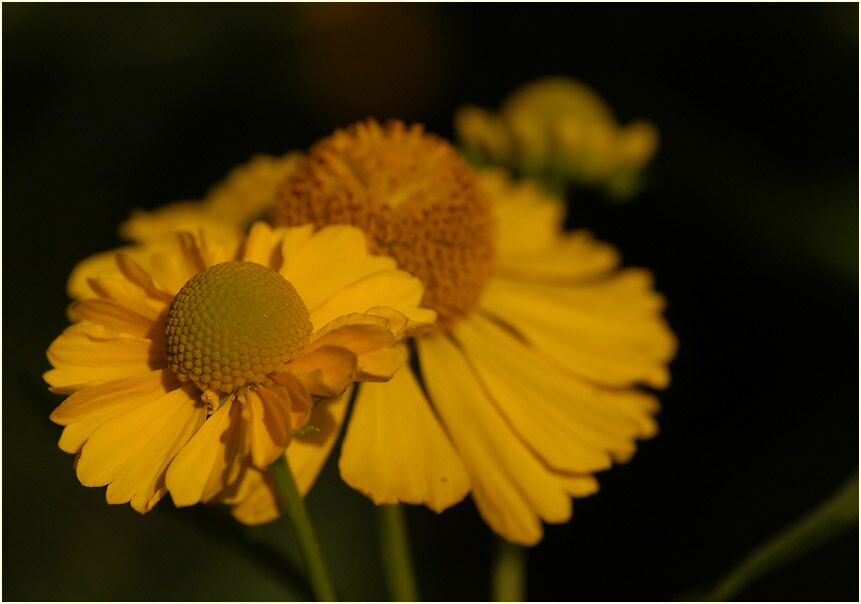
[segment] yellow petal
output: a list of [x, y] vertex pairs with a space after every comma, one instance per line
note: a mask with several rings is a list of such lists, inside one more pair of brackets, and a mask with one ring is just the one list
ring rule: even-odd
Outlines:
[[369, 382], [386, 382], [403, 367], [408, 359], [408, 354], [404, 346], [394, 346], [362, 354], [358, 356], [357, 380]]
[[225, 503], [234, 503], [230, 511], [236, 519], [247, 525], [257, 525], [269, 522], [277, 518], [281, 513], [273, 483], [267, 474], [249, 466], [242, 479], [246, 496], [238, 498], [234, 501], [225, 501]]
[[212, 187], [202, 204], [207, 209], [239, 226], [243, 225], [264, 213], [274, 202], [276, 191], [281, 184], [296, 167], [302, 154], [293, 152], [277, 157], [258, 155], [233, 169], [224, 180]]
[[459, 349], [444, 335], [432, 334], [417, 340], [420, 362], [428, 391], [435, 407], [469, 475], [474, 500], [481, 515], [495, 531], [514, 542], [527, 545], [537, 543], [541, 538], [543, 531], [540, 521], [559, 523], [567, 521], [571, 514], [571, 502], [561, 483], [535, 456], [518, 437], [495, 407]]
[[494, 401], [513, 429], [554, 470], [585, 473], [609, 468], [612, 459], [626, 461], [635, 451], [634, 439], [645, 435], [641, 429], [643, 421], [650, 420], [646, 411], [642, 422], [635, 419], [622, 409], [631, 401], [648, 396], [632, 391], [621, 391], [599, 388], [572, 377], [544, 362], [509, 332], [479, 315], [458, 324], [454, 331], [473, 367]]
[[[129, 434], [134, 433], [134, 439], [145, 435], [147, 439], [114, 477], [107, 490], [106, 496], [109, 503], [122, 503], [130, 501], [133, 508], [142, 513], [149, 511], [166, 491], [165, 484], [165, 471], [169, 463], [205, 421], [206, 409], [197, 396], [193, 387], [186, 387], [175, 390], [159, 401], [163, 415], [151, 423], [132, 424]], [[114, 430], [117, 419], [103, 429]], [[97, 432], [92, 440], [96, 440], [99, 436]]]
[[151, 499], [157, 489], [161, 474], [175, 453], [195, 430], [205, 415], [203, 408], [187, 391], [178, 388], [101, 423], [94, 431], [82, 448], [76, 467], [78, 478], [86, 486], [103, 486], [116, 481], [120, 482], [119, 487], [108, 492], [108, 503], [123, 503], [136, 496], [142, 507]]
[[622, 387], [642, 383], [658, 388], [665, 387], [670, 379], [666, 365], [675, 352], [676, 340], [659, 313], [663, 307], [663, 299], [650, 289], [650, 284], [641, 272], [630, 270], [603, 281], [576, 286], [557, 286], [493, 279], [486, 287], [482, 301], [482, 308], [512, 326], [537, 349], [574, 374], [607, 386]]
[[246, 403], [250, 411], [251, 419], [251, 425], [249, 431], [251, 459], [257, 468], [264, 470], [282, 454], [290, 442], [291, 424], [291, 403], [289, 395], [285, 389], [278, 387], [269, 388], [261, 387], [258, 392], [249, 390]]
[[70, 307], [70, 314], [75, 321], [90, 321], [106, 328], [118, 336], [130, 336], [140, 338], [149, 338], [157, 333], [159, 323], [136, 312], [116, 302], [105, 299], [96, 298], [83, 300], [73, 303]]
[[[385, 256], [372, 256], [368, 253], [364, 233], [358, 228], [345, 225], [335, 225], [320, 229], [289, 257], [285, 257], [281, 272], [284, 277], [292, 283], [308, 307], [313, 310], [346, 286], [367, 276], [382, 271], [393, 271], [397, 266], [392, 258]], [[363, 312], [366, 307], [357, 312]]]
[[281, 258], [282, 262], [281, 267], [283, 268], [285, 259], [290, 260], [297, 256], [300, 250], [303, 249], [314, 234], [314, 224], [308, 224], [302, 226], [278, 229], [278, 233], [282, 236], [281, 245]]
[[541, 254], [551, 249], [556, 242], [561, 229], [565, 211], [564, 201], [546, 194], [538, 181], [528, 180], [515, 182], [505, 171], [496, 169], [478, 171], [479, 183], [493, 203], [494, 213], [497, 223], [496, 258], [498, 263], [510, 258], [516, 259], [525, 255]]
[[166, 477], [166, 485], [175, 504], [180, 507], [210, 500], [230, 482], [233, 467], [237, 462], [240, 447], [241, 409], [242, 405], [232, 399], [225, 403], [205, 421], [203, 425], [176, 457], [168, 469]]
[[195, 232], [202, 227], [220, 238], [228, 238], [237, 234], [239, 226], [233, 224], [207, 209], [200, 203], [188, 201], [169, 204], [152, 211], [135, 210], [129, 219], [120, 226], [120, 234], [125, 239], [140, 242], [150, 242], [170, 237], [178, 231], [188, 231]]
[[79, 299], [96, 296], [90, 285], [88, 279], [105, 274], [114, 274], [118, 271], [115, 259], [116, 253], [134, 253], [132, 245], [93, 255], [76, 264], [70, 274], [67, 284], [67, 294], [74, 299]]
[[[315, 406], [308, 423], [319, 430], [307, 433], [293, 438], [286, 454], [301, 496], [305, 496], [316, 480], [337, 440], [352, 393], [351, 388], [339, 397], [322, 401]], [[233, 506], [232, 513], [237, 519], [246, 524], [260, 524], [277, 518], [280, 513], [273, 487], [268, 476], [251, 467], [245, 473], [242, 480], [248, 481], [246, 497]]]
[[173, 296], [156, 285], [153, 279], [130, 254], [124, 253], [118, 253], [115, 257], [116, 263], [119, 269], [126, 278], [137, 286], [148, 296], [154, 300], [162, 301], [164, 305], [168, 305], [173, 301]]
[[311, 334], [311, 343], [304, 349], [309, 352], [320, 347], [330, 345], [338, 346], [349, 350], [357, 354], [391, 346], [395, 343], [389, 320], [384, 317], [370, 314], [351, 313], [339, 317]]
[[592, 495], [598, 492], [599, 487], [597, 479], [593, 476], [588, 474], [579, 475], [575, 474], [559, 473], [554, 474], [571, 497], [583, 497]]
[[107, 338], [94, 337], [86, 332], [86, 327], [77, 324], [68, 328], [52, 343], [47, 352], [48, 358], [54, 368], [44, 374], [44, 378], [54, 391], [66, 391], [76, 389], [85, 384], [95, 384], [145, 373], [164, 366], [164, 352], [161, 343], [142, 338], [121, 337]]
[[[543, 250], [528, 254], [524, 253], [500, 254], [497, 259], [496, 274], [503, 277], [528, 281], [556, 283], [568, 283], [590, 280], [608, 273], [618, 266], [620, 259], [618, 252], [611, 245], [595, 241], [591, 234], [586, 231], [581, 230], [570, 233], [559, 234], [551, 246]], [[500, 247], [511, 247], [500, 242]]]
[[152, 276], [154, 280], [162, 289], [173, 296], [196, 274], [207, 267], [206, 255], [195, 239], [190, 233], [175, 233], [171, 238], [157, 241], [149, 246], [153, 251], [145, 263], [145, 268]]
[[438, 513], [459, 501], [469, 492], [469, 480], [462, 464], [422, 392], [411, 370], [405, 368], [396, 373], [390, 382], [383, 384], [370, 383], [361, 385], [345, 437], [339, 462], [340, 474], [346, 482], [370, 498], [378, 505], [401, 502], [426, 505]]
[[115, 275], [105, 275], [90, 279], [90, 286], [99, 297], [113, 301], [153, 322], [167, 308], [167, 304], [162, 300], [157, 301], [150, 299], [142, 289], [130, 281], [121, 274]]
[[336, 398], [327, 399], [318, 403], [314, 408], [308, 423], [319, 430], [294, 437], [287, 451], [287, 457], [290, 463], [300, 494], [305, 495], [314, 483], [335, 443], [340, 432], [352, 393], [352, 387]]
[[308, 391], [318, 396], [329, 397], [338, 395], [355, 380], [357, 373], [357, 364], [356, 355], [344, 348], [335, 346], [323, 346], [290, 362], [287, 369], [298, 378]]
[[412, 322], [423, 324], [433, 323], [437, 315], [433, 310], [418, 308], [424, 291], [419, 280], [402, 271], [383, 271], [362, 278], [340, 289], [325, 302], [316, 308], [309, 307], [311, 311], [311, 320], [314, 330], [318, 330], [337, 318], [354, 313], [364, 313], [372, 308], [382, 306], [392, 308], [407, 316]]
[[242, 260], [258, 263], [276, 270], [280, 268], [283, 261], [282, 255], [281, 240], [283, 234], [281, 230], [273, 230], [266, 223], [258, 222], [252, 226], [246, 239], [243, 244], [241, 255]]
[[166, 395], [174, 386], [168, 384], [162, 371], [154, 371], [121, 380], [105, 383], [97, 386], [85, 388], [71, 395], [53, 411], [50, 417], [51, 421], [66, 427], [60, 440], [59, 447], [69, 453], [77, 453], [83, 444], [96, 428], [109, 419], [143, 406]]

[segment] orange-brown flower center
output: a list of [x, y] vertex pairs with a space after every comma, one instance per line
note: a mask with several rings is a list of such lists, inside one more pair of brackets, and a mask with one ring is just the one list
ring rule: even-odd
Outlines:
[[399, 267], [417, 276], [425, 286], [423, 305], [438, 311], [440, 327], [446, 328], [475, 309], [482, 289], [492, 271], [493, 253], [493, 220], [490, 203], [479, 187], [473, 172], [448, 143], [424, 132], [422, 126], [392, 122], [384, 127], [370, 120], [339, 131], [317, 143], [279, 190], [272, 216], [276, 225], [296, 226], [311, 223], [319, 227], [340, 223], [357, 225], [367, 233], [371, 252], [388, 254], [397, 260]]

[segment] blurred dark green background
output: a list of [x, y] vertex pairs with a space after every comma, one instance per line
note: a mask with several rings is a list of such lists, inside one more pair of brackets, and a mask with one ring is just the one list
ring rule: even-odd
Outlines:
[[[216, 507], [175, 511], [167, 500], [148, 516], [104, 504], [103, 490], [82, 488], [73, 476], [72, 458], [55, 447], [61, 430], [46, 418], [58, 401], [41, 382], [47, 344], [66, 326], [64, 282], [76, 260], [119, 243], [114, 230], [131, 209], [202, 196], [206, 188], [252, 154], [304, 148], [336, 127], [369, 115], [423, 121], [431, 130], [451, 137], [453, 110], [466, 101], [493, 108], [516, 86], [538, 76], [561, 73], [582, 79], [606, 97], [623, 121], [643, 117], [656, 122], [663, 139], [647, 191], [628, 206], [609, 205], [588, 190], [571, 195], [572, 221], [619, 245], [628, 263], [652, 267], [671, 304], [667, 314], [681, 341], [671, 389], [663, 395], [662, 432], [629, 464], [603, 475], [600, 494], [577, 503], [572, 523], [548, 528], [544, 541], [530, 552], [528, 597], [538, 600], [669, 600], [713, 582], [746, 552], [826, 497], [858, 466], [858, 5], [608, 6], [574, 5], [91, 5], [5, 4], [3, 10], [3, 596], [5, 600], [253, 600], [302, 598], [298, 584], [281, 571], [280, 555], [294, 556], [285, 523], [247, 530]], [[423, 509], [408, 510], [420, 587], [425, 599], [485, 599], [493, 538], [467, 501], [439, 517]], [[343, 598], [380, 599], [386, 596], [376, 552], [374, 507], [340, 482], [332, 463], [308, 500]], [[858, 600], [858, 535], [851, 532], [752, 586], [742, 597], [769, 600]]]

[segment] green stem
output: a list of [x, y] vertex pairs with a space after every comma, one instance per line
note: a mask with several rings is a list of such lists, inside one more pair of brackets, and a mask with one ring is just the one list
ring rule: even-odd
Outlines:
[[702, 600], [707, 601], [726, 601], [732, 599], [757, 578], [774, 568], [794, 560], [846, 530], [858, 524], [859, 487], [858, 474], [854, 475], [833, 496], [755, 550], [721, 580]]
[[379, 523], [382, 557], [391, 601], [404, 602], [418, 601], [418, 595], [412, 563], [405, 520], [402, 506], [396, 504], [379, 506], [380, 524]]
[[493, 601], [500, 602], [524, 601], [526, 577], [526, 550], [520, 546], [507, 541], [500, 537], [497, 541], [497, 550], [492, 571], [492, 595]]
[[284, 456], [283, 456], [270, 467], [269, 473], [275, 485], [281, 507], [288, 519], [302, 555], [305, 564], [309, 582], [315, 597], [319, 601], [332, 601], [336, 599], [335, 592], [327, 572], [318, 541], [303, 500], [299, 493], [291, 470]]

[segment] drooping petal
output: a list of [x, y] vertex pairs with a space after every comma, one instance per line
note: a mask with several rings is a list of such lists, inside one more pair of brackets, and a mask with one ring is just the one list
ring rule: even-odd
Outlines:
[[267, 474], [253, 467], [249, 467], [244, 474], [242, 480], [246, 493], [244, 497], [238, 498], [234, 501], [224, 501], [229, 504], [233, 503], [231, 512], [236, 519], [247, 525], [257, 525], [269, 522], [277, 518], [281, 514], [273, 483]]
[[[337, 440], [352, 394], [352, 388], [350, 388], [339, 397], [322, 401], [315, 406], [308, 423], [317, 429], [298, 436], [294, 436], [286, 454], [300, 494], [305, 496], [316, 480]], [[247, 494], [244, 498], [227, 501], [234, 504], [231, 512], [241, 522], [252, 525], [268, 522], [276, 518], [280, 513], [273, 485], [267, 475], [251, 467], [244, 474], [242, 480], [249, 482], [242, 490]]]
[[95, 429], [81, 450], [76, 467], [79, 480], [86, 486], [116, 485], [107, 490], [108, 503], [124, 503], [134, 499], [134, 507], [140, 511], [147, 511], [157, 500], [156, 495], [162, 487], [164, 469], [176, 453], [187, 441], [205, 418], [205, 410], [189, 389], [179, 388], [105, 421]]
[[639, 271], [628, 270], [601, 281], [582, 285], [558, 286], [493, 279], [486, 288], [482, 301], [482, 308], [512, 326], [537, 349], [576, 375], [607, 386], [624, 387], [642, 383], [658, 388], [665, 387], [670, 379], [666, 364], [675, 352], [676, 340], [660, 314], [664, 300], [653, 291], [648, 276]]
[[291, 435], [291, 401], [286, 389], [278, 387], [269, 388], [261, 387], [258, 391], [248, 390], [246, 405], [250, 412], [250, 418], [251, 424], [249, 428], [250, 448], [252, 462], [258, 469], [265, 470], [274, 461], [283, 454], [290, 441]]
[[232, 483], [241, 448], [242, 404], [232, 399], [226, 402], [208, 418], [194, 436], [175, 458], [168, 469], [166, 477], [166, 485], [175, 504], [180, 507], [208, 501], [214, 497], [227, 485]]
[[520, 439], [497, 410], [458, 347], [444, 335], [432, 334], [417, 340], [420, 362], [431, 399], [469, 475], [473, 498], [482, 516], [495, 531], [514, 542], [527, 545], [537, 543], [544, 532], [539, 519], [552, 523], [566, 522], [571, 516], [571, 502], [564, 487], [552, 472], [548, 470]]
[[287, 456], [299, 491], [303, 496], [309, 491], [323, 467], [340, 433], [352, 394], [354, 389], [350, 388], [338, 397], [324, 400], [316, 404], [307, 423], [317, 429], [294, 438], [287, 450]]
[[652, 421], [647, 411], [642, 412], [643, 418], [638, 421], [622, 408], [639, 399], [652, 399], [646, 395], [634, 391], [600, 388], [572, 377], [544, 362], [513, 335], [487, 319], [476, 316], [454, 328], [454, 335], [462, 345], [466, 356], [498, 408], [507, 419], [512, 428], [547, 465], [558, 471], [586, 473], [609, 468], [612, 460], [625, 461], [635, 452], [635, 438], [651, 435], [643, 432], [643, 423]]
[[362, 383], [354, 406], [339, 462], [341, 476], [350, 485], [372, 499], [377, 504], [388, 504], [400, 502], [425, 505], [439, 512], [460, 501], [469, 491], [469, 481], [464, 467], [421, 390], [411, 370], [405, 367], [396, 373], [389, 383]]

